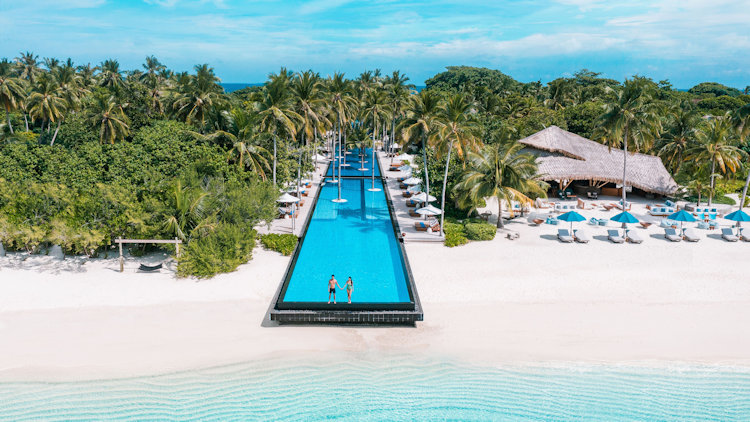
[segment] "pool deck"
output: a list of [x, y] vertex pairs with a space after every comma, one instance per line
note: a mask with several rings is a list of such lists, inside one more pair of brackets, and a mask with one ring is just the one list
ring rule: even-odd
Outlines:
[[385, 178], [385, 182], [391, 198], [395, 216], [404, 242], [442, 242], [443, 238], [437, 233], [420, 232], [415, 229], [414, 223], [424, 219], [412, 217], [407, 213], [409, 209], [406, 205], [407, 198], [403, 197], [397, 178], [402, 176], [402, 173], [398, 171], [389, 171], [390, 161], [383, 152], [379, 152], [378, 157], [383, 174]]

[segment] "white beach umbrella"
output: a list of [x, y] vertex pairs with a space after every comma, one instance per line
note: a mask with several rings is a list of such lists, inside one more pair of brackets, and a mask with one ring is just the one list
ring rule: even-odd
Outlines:
[[421, 179], [420, 178], [410, 177], [403, 181], [404, 184], [409, 185], [416, 185], [420, 183], [421, 181]]
[[404, 153], [405, 154], [401, 154], [396, 157], [395, 158], [400, 161], [407, 160], [411, 162], [412, 160], [412, 156]]
[[399, 144], [397, 143], [393, 143], [392, 146], [393, 149], [399, 149], [401, 148]]
[[410, 198], [411, 199], [417, 202], [423, 202], [421, 203], [436, 201], [435, 197], [431, 195], [428, 196], [425, 192], [419, 192], [421, 193], [415, 195]]
[[401, 171], [405, 171], [410, 172], [412, 171], [412, 167], [408, 165], [403, 165], [400, 167], [398, 167], [398, 170]]
[[278, 200], [277, 198], [277, 202], [282, 203], [294, 203], [299, 202], [299, 198], [298, 198], [287, 193], [284, 193]]
[[441, 214], [441, 210], [431, 205], [427, 205], [426, 207], [420, 208], [416, 210], [416, 213], [422, 215], [436, 216]]
[[327, 157], [319, 154], [316, 154], [312, 157], [315, 162], [327, 161], [328, 159]]

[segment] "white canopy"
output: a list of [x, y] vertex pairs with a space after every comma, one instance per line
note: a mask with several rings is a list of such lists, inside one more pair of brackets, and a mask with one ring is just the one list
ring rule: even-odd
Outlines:
[[405, 153], [401, 154], [394, 158], [401, 161], [406, 160], [412, 161], [412, 156], [408, 154]]
[[410, 177], [403, 181], [404, 184], [409, 185], [415, 185], [420, 183], [421, 181], [421, 179], [420, 178]]
[[420, 208], [416, 210], [416, 214], [417, 213], [421, 215], [431, 215], [433, 216], [442, 214], [441, 210], [431, 205], [427, 205], [426, 207]]
[[312, 156], [313, 160], [317, 162], [324, 161], [328, 160], [329, 159], [325, 156], [318, 154], [316, 154]]
[[393, 143], [392, 146], [392, 148], [396, 149], [400, 149], [401, 148], [399, 144], [397, 143]]
[[424, 192], [420, 192], [420, 193], [415, 195], [410, 198], [411, 199], [418, 202], [431, 202], [436, 200], [435, 196], [429, 195], [429, 196], [425, 193]]
[[412, 168], [411, 166], [407, 165], [403, 165], [397, 169], [400, 171], [406, 171], [411, 172]]
[[299, 202], [299, 199], [287, 193], [284, 193], [278, 200], [277, 198], [277, 202], [282, 203], [294, 203]]

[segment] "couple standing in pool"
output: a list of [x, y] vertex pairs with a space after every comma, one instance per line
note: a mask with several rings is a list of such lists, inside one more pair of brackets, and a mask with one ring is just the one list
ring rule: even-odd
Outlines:
[[336, 304], [336, 286], [340, 289], [346, 289], [348, 298], [348, 303], [351, 303], [351, 296], [353, 288], [353, 281], [351, 277], [348, 278], [345, 284], [345, 287], [341, 287], [338, 283], [333, 274], [332, 275], [328, 282], [328, 286], [329, 296], [328, 303], [331, 304], [331, 295], [333, 298], [333, 303]]

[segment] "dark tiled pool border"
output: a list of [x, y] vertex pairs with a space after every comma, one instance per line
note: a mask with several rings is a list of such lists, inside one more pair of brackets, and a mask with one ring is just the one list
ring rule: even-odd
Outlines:
[[[301, 237], [294, 251], [278, 289], [273, 300], [273, 306], [269, 313], [270, 320], [282, 323], [305, 324], [347, 324], [413, 324], [424, 319], [420, 300], [417, 292], [409, 262], [404, 248], [402, 236], [398, 229], [393, 202], [386, 184], [379, 158], [377, 158], [383, 190], [385, 195], [393, 230], [396, 237], [402, 264], [405, 270], [407, 286], [411, 301], [399, 303], [357, 303], [353, 304], [341, 303], [335, 305], [318, 302], [284, 302], [283, 298], [296, 263], [310, 223], [322, 191], [322, 183], [317, 192], [313, 204], [305, 220]], [[340, 176], [345, 179], [362, 179], [362, 176]], [[328, 174], [328, 166], [323, 174]]]

